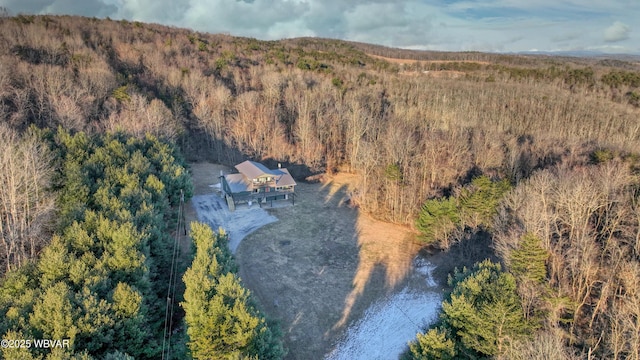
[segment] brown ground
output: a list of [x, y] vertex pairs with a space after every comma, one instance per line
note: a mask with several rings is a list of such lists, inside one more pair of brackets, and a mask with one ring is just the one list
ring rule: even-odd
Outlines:
[[[287, 359], [318, 359], [323, 357], [350, 323], [359, 318], [369, 305], [405, 282], [420, 245], [413, 241], [414, 235], [408, 228], [375, 220], [348, 206], [348, 195], [354, 179], [352, 175], [339, 174], [320, 184], [301, 183], [296, 187], [297, 198], [294, 206], [267, 209], [280, 220], [259, 229], [244, 239], [238, 248], [236, 256], [243, 282], [255, 295], [262, 309], [270, 318], [279, 321], [284, 334], [285, 346], [290, 350]], [[205, 163], [191, 164], [196, 195], [213, 192], [208, 185], [216, 181], [221, 166]], [[195, 212], [188, 206], [187, 221], [195, 220]]]
[[399, 73], [400, 75], [411, 76], [426, 76], [434, 78], [442, 78], [455, 79], [463, 77], [467, 74], [461, 71], [445, 70], [439, 70], [437, 71], [426, 71], [422, 72], [414, 71], [403, 71]]
[[431, 64], [456, 63], [475, 63], [489, 65], [492, 63], [484, 61], [462, 60], [424, 60], [402, 59], [385, 57], [371, 54], [367, 54], [368, 56], [379, 59], [384, 60], [391, 63], [400, 64], [413, 64], [417, 63], [426, 65]]
[[[368, 54], [370, 57], [381, 59], [391, 63], [408, 65], [417, 64], [425, 65], [434, 64], [457, 63], [475, 63], [489, 65], [490, 62], [466, 60], [423, 60], [403, 59], [391, 58]], [[456, 79], [466, 76], [465, 72], [453, 70], [434, 70], [430, 71], [406, 71], [400, 72], [401, 75], [410, 76], [426, 76], [434, 78], [441, 78]]]

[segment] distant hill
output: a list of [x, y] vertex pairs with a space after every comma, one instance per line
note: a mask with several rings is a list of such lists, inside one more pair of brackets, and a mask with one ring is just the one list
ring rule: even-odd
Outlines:
[[[555, 141], [565, 145], [569, 139], [591, 146], [601, 141], [625, 145], [638, 136], [623, 125], [635, 121], [640, 99], [638, 63], [630, 59], [494, 53], [414, 51], [332, 39], [306, 38], [266, 41], [220, 34], [210, 34], [160, 25], [67, 16], [20, 16], [0, 19], [0, 86], [0, 115], [17, 130], [32, 125], [94, 131], [119, 130], [139, 135], [149, 132], [175, 140], [191, 158], [209, 158], [231, 165], [248, 158], [301, 164], [299, 176], [345, 167], [358, 169], [371, 160], [372, 169], [385, 169], [381, 164], [396, 163], [409, 170], [410, 161], [419, 161], [411, 149], [400, 151], [381, 143], [404, 137], [414, 138], [418, 147], [437, 130], [454, 137], [453, 128], [466, 128], [492, 137], [496, 143], [509, 143], [510, 138], [532, 137], [536, 142]], [[504, 164], [480, 164], [477, 158], [470, 163], [464, 162], [420, 185], [415, 202], [467, 180], [463, 175], [475, 166], [482, 171], [504, 172]], [[406, 223], [415, 211], [415, 203], [389, 217]], [[370, 148], [386, 149], [377, 160], [362, 158]], [[601, 121], [613, 121], [612, 114], [616, 114], [615, 126], [601, 126]], [[529, 167], [544, 166], [535, 160]], [[388, 129], [400, 131], [394, 138]]]
[[595, 51], [590, 51], [584, 50], [580, 51], [576, 50], [577, 51], [527, 51], [515, 53], [515, 54], [532, 55], [543, 55], [552, 56], [567, 57], [590, 58], [594, 58], [604, 60], [613, 60], [633, 62], [640, 62], [640, 55], [628, 54], [624, 54], [606, 53]]

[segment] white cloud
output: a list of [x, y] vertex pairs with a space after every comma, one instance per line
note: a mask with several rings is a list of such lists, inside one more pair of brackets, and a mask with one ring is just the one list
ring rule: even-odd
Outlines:
[[392, 46], [456, 51], [461, 50], [499, 51], [516, 52], [534, 48], [542, 50], [602, 48], [609, 49], [612, 43], [622, 46], [621, 52], [640, 53], [640, 40], [631, 33], [631, 27], [625, 24], [635, 24], [640, 16], [640, 1], [632, 0], [492, 0], [81, 0], [0, 0], [0, 6], [7, 6], [11, 12], [69, 14], [74, 14], [151, 22], [189, 28], [199, 31], [255, 37], [264, 40], [304, 36], [316, 36], [368, 42]]
[[404, 8], [404, 4], [400, 3], [386, 3], [382, 4], [361, 4], [351, 9], [346, 15], [349, 25], [349, 30], [354, 32], [369, 31], [376, 30], [382, 28], [391, 28], [404, 27], [410, 25], [409, 20]]
[[432, 25], [434, 19], [432, 15], [435, 12], [424, 8], [416, 12], [415, 4], [404, 2], [386, 2], [384, 3], [362, 4], [353, 8], [344, 15], [347, 26], [343, 37], [350, 40], [376, 43], [384, 45], [405, 47], [424, 43], [433, 37], [435, 29]]
[[112, 17], [147, 22], [155, 22], [169, 24], [178, 24], [182, 19], [182, 17], [189, 7], [188, 3], [177, 1], [173, 2], [169, 1], [139, 0], [128, 0], [119, 2], [117, 12]]
[[616, 21], [604, 31], [604, 40], [607, 42], [617, 42], [628, 39], [631, 31], [630, 27], [622, 22]]

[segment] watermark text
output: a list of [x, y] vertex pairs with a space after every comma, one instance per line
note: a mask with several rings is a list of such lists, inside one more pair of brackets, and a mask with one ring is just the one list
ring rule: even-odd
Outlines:
[[2, 339], [0, 342], [0, 347], [5, 349], [30, 348], [41, 349], [70, 348], [70, 339]]

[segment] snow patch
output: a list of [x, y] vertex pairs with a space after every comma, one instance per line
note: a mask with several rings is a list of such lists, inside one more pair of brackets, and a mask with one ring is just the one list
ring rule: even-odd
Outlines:
[[414, 261], [413, 265], [416, 271], [424, 276], [427, 286], [432, 287], [437, 287], [438, 285], [434, 278], [432, 274], [433, 271], [436, 267], [430, 263], [425, 259], [418, 256]]
[[362, 318], [347, 329], [346, 335], [336, 346], [333, 351], [326, 356], [324, 360], [348, 360], [397, 359], [407, 347], [408, 342], [414, 339], [417, 333], [422, 331], [429, 324], [436, 320], [440, 307], [441, 297], [437, 292], [413, 291], [406, 288], [399, 292], [375, 303], [366, 310]]
[[258, 207], [247, 208], [243, 207], [230, 212], [225, 201], [217, 195], [214, 194], [196, 195], [192, 197], [192, 203], [196, 211], [198, 220], [209, 225], [213, 230], [217, 231], [221, 226], [229, 236], [229, 248], [234, 255], [236, 251], [243, 238], [244, 238], [254, 231], [263, 226], [278, 220], [277, 218], [269, 214], [264, 210]]

